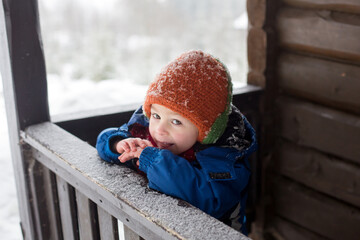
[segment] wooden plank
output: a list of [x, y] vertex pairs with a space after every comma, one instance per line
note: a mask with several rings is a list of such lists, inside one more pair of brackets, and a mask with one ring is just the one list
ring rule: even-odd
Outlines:
[[80, 192], [81, 191], [76, 190], [76, 195], [77, 209], [78, 223], [80, 239], [93, 240], [101, 239], [100, 238], [97, 223], [96, 205], [95, 205], [84, 195]]
[[58, 195], [60, 208], [61, 222], [62, 226], [63, 238], [67, 240], [78, 240], [79, 236], [77, 220], [76, 215], [76, 208], [75, 193], [73, 188], [65, 181], [60, 177], [56, 175], [57, 189]]
[[360, 15], [352, 15], [326, 11], [313, 11], [290, 8], [283, 8], [278, 12], [277, 29], [279, 34], [278, 37], [282, 47], [298, 51], [302, 51], [334, 58], [344, 59], [353, 62], [360, 63], [360, 46], [359, 42], [360, 36]]
[[56, 176], [47, 168], [43, 167], [43, 172], [44, 176], [43, 181], [39, 186], [43, 185], [46, 202], [48, 218], [49, 220], [48, 224], [51, 232], [50, 239], [54, 239], [55, 240], [59, 239], [63, 239], [62, 234], [60, 215], [59, 205], [59, 201], [57, 196], [56, 181]]
[[44, 56], [40, 28], [38, 8], [37, 0], [31, 0], [27, 1], [19, 0], [3, 0], [5, 8], [6, 22], [8, 41], [11, 63], [12, 77], [16, 107], [20, 128], [22, 130], [30, 125], [50, 120], [48, 105], [47, 88], [46, 72]]
[[26, 131], [21, 134], [24, 140], [37, 149], [36, 159], [77, 189], [81, 190], [91, 200], [125, 224], [139, 235], [149, 239], [223, 239], [225, 235], [227, 239], [244, 240], [248, 238], [196, 208], [188, 205], [179, 204], [179, 200], [148, 189], [146, 179], [128, 168], [116, 165], [108, 164], [101, 160], [97, 154], [96, 149], [50, 122], [29, 127]]
[[264, 0], [248, 0], [247, 3], [247, 10], [249, 22], [252, 27], [262, 28], [265, 22], [266, 10], [266, 1]]
[[29, 180], [31, 188], [31, 195], [32, 203], [34, 211], [34, 218], [36, 223], [37, 237], [39, 239], [62, 239], [61, 227], [59, 223], [59, 217], [58, 202], [56, 198], [56, 192], [54, 187], [55, 183], [55, 180], [53, 175], [50, 171], [37, 161], [34, 158], [29, 166]]
[[[141, 105], [127, 105], [129, 106], [111, 107], [104, 109], [93, 110], [77, 113], [52, 116], [52, 121], [62, 128], [73, 134], [92, 145], [95, 146], [97, 136], [101, 131], [107, 127], [118, 127], [129, 120], [133, 112]], [[233, 102], [245, 115], [249, 114], [253, 114], [253, 112], [258, 112], [259, 104], [260, 99], [264, 91], [259, 87], [250, 85], [239, 88], [233, 90]]]
[[297, 7], [306, 8], [311, 8], [327, 10], [331, 10], [344, 12], [355, 13], [359, 14], [360, 12], [360, 2], [357, 0], [315, 0], [317, 1], [309, 0], [283, 0], [283, 2], [289, 5]]
[[117, 219], [115, 218], [103, 209], [104, 208], [98, 207], [98, 213], [99, 225], [100, 235], [101, 239], [112, 240], [119, 240], [119, 235], [118, 228]]
[[290, 143], [282, 142], [277, 151], [274, 162], [276, 171], [286, 176], [311, 188], [329, 195], [333, 197], [349, 203], [360, 208], [360, 167], [356, 165], [345, 162], [340, 159], [329, 156], [308, 148], [300, 147]]
[[272, 190], [274, 201], [274, 205], [276, 213], [283, 218], [293, 222], [313, 232], [331, 239], [339, 239], [356, 240], [360, 235], [360, 210], [358, 209], [334, 200], [326, 196], [284, 179], [277, 179], [274, 181]]
[[264, 30], [259, 28], [250, 28], [248, 35], [248, 42], [247, 40], [248, 48], [248, 60], [249, 68], [260, 73], [263, 73], [266, 67], [266, 47], [267, 47], [266, 43], [267, 38], [266, 34]]
[[[12, 47], [20, 47], [18, 42], [11, 42], [12, 34], [9, 29], [19, 27], [17, 23], [17, 25], [12, 26], [13, 16], [12, 12], [21, 10], [9, 7], [11, 3], [16, 4], [15, 1], [11, 1], [3, 0], [0, 5], [0, 54], [1, 58], [0, 65], [0, 70], [2, 75], [3, 89], [9, 133], [11, 153], [13, 161], [14, 174], [16, 186], [19, 211], [22, 231], [24, 239], [38, 239], [37, 237], [36, 226], [34, 226], [34, 218], [32, 210], [29, 180], [28, 165], [28, 159], [24, 158], [23, 153], [23, 144], [20, 142], [19, 131], [21, 127], [19, 116], [18, 105], [16, 98], [16, 89], [14, 82], [12, 56], [10, 49], [10, 46], [14, 44]], [[27, 10], [31, 1], [27, 1], [23, 6], [23, 10]], [[26, 22], [27, 14], [23, 14], [18, 19]], [[21, 4], [17, 3], [18, 7]], [[21, 28], [18, 29], [21, 33]]]
[[54, 122], [62, 128], [66, 130], [75, 135], [81, 139], [88, 142], [95, 147], [97, 137], [100, 132], [108, 126], [118, 127], [127, 122], [130, 118], [133, 113], [140, 105], [135, 105], [131, 104], [133, 105], [112, 107], [101, 109], [91, 110], [68, 114], [62, 114], [51, 117], [51, 121]]
[[124, 239], [127, 240], [140, 240], [142, 239], [139, 235], [134, 232], [129, 228], [125, 225], [124, 226]]
[[360, 150], [359, 146], [360, 140], [360, 117], [358, 116], [338, 111], [314, 104], [289, 98], [283, 97], [278, 99], [277, 104], [279, 109], [280, 131], [280, 135], [285, 138], [300, 145], [310, 147], [351, 161], [358, 164], [360, 163]]
[[277, 239], [305, 240], [326, 240], [329, 238], [326, 238], [310, 231], [300, 226], [299, 226], [279, 217], [274, 217], [276, 218], [272, 219], [270, 223], [273, 228], [277, 230], [274, 231], [282, 237]]
[[279, 85], [285, 92], [333, 107], [356, 113], [360, 113], [360, 93], [359, 95], [360, 83], [359, 79], [360, 73], [360, 68], [359, 66], [340, 63], [309, 57], [292, 54], [283, 54], [279, 57], [278, 64], [278, 80]]
[[266, 86], [266, 81], [264, 73], [256, 71], [257, 70], [250, 69], [247, 76], [247, 80], [248, 84], [250, 84], [262, 87], [263, 88], [267, 87]]
[[36, 230], [37, 234], [36, 233], [37, 239], [41, 240], [50, 239], [50, 228], [47, 227], [48, 220], [47, 215], [47, 207], [43, 198], [44, 196], [44, 191], [39, 183], [42, 183], [42, 165], [33, 159], [32, 159], [29, 165], [29, 179], [32, 203], [33, 210], [34, 226]]

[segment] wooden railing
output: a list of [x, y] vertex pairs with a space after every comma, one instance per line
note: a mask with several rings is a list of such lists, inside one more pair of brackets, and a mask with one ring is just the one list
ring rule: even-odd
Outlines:
[[[36, 226], [38, 226], [38, 236], [51, 239], [118, 239], [117, 219], [121, 221], [127, 228], [126, 232], [132, 231], [136, 236], [140, 236], [146, 239], [249, 239], [245, 236], [185, 202], [165, 195], [149, 189], [145, 178], [125, 167], [107, 164], [99, 158], [95, 148], [52, 123], [48, 122], [31, 126], [21, 133], [22, 143], [27, 145], [25, 155], [33, 160], [29, 167], [29, 172], [34, 168], [42, 168], [41, 175], [30, 179], [34, 205], [38, 210], [36, 216]], [[44, 185], [37, 185], [37, 178], [47, 178]]]

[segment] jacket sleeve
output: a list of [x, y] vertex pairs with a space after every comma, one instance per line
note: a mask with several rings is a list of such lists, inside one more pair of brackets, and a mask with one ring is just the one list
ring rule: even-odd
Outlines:
[[111, 163], [116, 163], [120, 164], [120, 162], [117, 158], [121, 155], [112, 151], [111, 146], [114, 142], [115, 141], [119, 139], [124, 139], [130, 137], [130, 133], [128, 131], [127, 125], [125, 124], [119, 128], [109, 128], [104, 130], [99, 134], [97, 139], [96, 148], [100, 157], [104, 160]]
[[242, 193], [248, 183], [250, 175], [250, 171], [247, 164], [243, 164], [248, 161], [245, 159], [239, 163], [236, 162], [237, 158], [236, 155], [238, 152], [229, 148], [211, 147], [196, 154], [196, 157], [202, 168], [195, 167], [185, 159], [173, 154], [167, 150], [163, 150], [151, 147], [147, 147], [143, 151], [140, 157], [140, 169], [146, 173], [149, 181], [149, 187], [164, 193], [184, 200], [206, 212], [214, 217], [219, 218], [224, 215], [227, 211], [239, 203], [242, 197]]

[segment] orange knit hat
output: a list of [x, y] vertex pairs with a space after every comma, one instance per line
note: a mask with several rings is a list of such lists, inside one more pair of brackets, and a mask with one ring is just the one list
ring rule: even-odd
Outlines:
[[158, 74], [153, 82], [149, 86], [143, 107], [144, 112], [146, 116], [150, 117], [151, 108], [151, 104], [160, 104], [180, 114], [192, 122], [198, 128], [199, 132], [198, 141], [204, 144], [215, 143], [218, 138], [222, 135], [227, 125], [228, 117], [230, 110], [230, 106], [232, 99], [232, 85], [230, 76], [224, 64], [212, 56], [201, 51], [192, 51], [181, 54], [178, 58], [171, 62]]

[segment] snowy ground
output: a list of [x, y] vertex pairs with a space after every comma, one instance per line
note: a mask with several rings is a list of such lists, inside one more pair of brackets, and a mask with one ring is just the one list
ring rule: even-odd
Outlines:
[[139, 85], [134, 83], [133, 81], [127, 80], [122, 81], [114, 79], [96, 82], [85, 79], [81, 80], [72, 80], [64, 78], [60, 78], [56, 75], [48, 75], [48, 83], [50, 111], [51, 115], [55, 115], [65, 113], [71, 113], [93, 109], [96, 109], [118, 105], [125, 105], [133, 103], [141, 103], [143, 100], [147, 89], [147, 85]]

